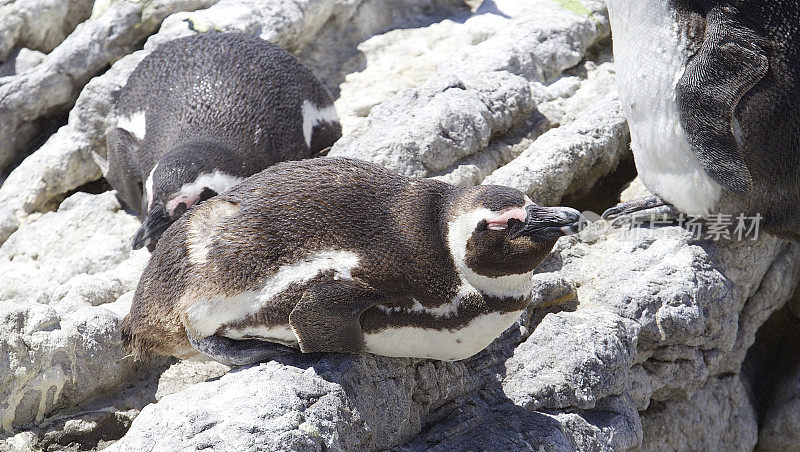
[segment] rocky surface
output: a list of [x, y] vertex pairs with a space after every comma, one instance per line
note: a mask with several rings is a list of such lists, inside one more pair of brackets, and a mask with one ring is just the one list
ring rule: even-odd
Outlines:
[[765, 415], [761, 430], [758, 432], [759, 438], [758, 448], [765, 451], [792, 451], [797, 450], [800, 444], [800, 368], [795, 368], [793, 372], [775, 388], [775, 396], [769, 409]]
[[74, 30], [76, 26], [90, 17], [94, 0], [11, 0], [0, 3], [0, 61], [4, 61], [10, 57], [16, 48], [31, 49], [46, 53], [50, 52], [60, 44]]
[[[435, 177], [464, 187], [484, 183], [511, 185], [545, 205], [571, 201], [598, 212], [617, 199], [630, 157], [627, 126], [620, 112], [609, 45], [607, 11], [600, 0], [464, 1], [451, 0], [189, 0], [66, 2], [75, 14], [42, 17], [53, 41], [37, 40], [14, 20], [45, 0], [0, 2], [12, 14], [0, 21], [0, 51], [9, 42], [0, 91], [16, 86], [13, 97], [0, 97], [0, 121], [18, 133], [0, 135], [0, 153], [13, 168], [0, 191], [0, 450], [61, 449], [156, 450], [273, 450], [480, 449], [503, 450], [734, 450], [791, 448], [797, 441], [798, 366], [788, 363], [772, 374], [768, 391], [759, 380], [767, 363], [784, 362], [776, 349], [793, 318], [785, 308], [800, 276], [800, 246], [767, 236], [741, 242], [693, 237], [688, 229], [666, 224], [644, 227], [597, 222], [577, 236], [561, 239], [534, 279], [535, 297], [523, 318], [483, 352], [459, 362], [344, 355], [301, 355], [233, 370], [214, 362], [132, 361], [120, 344], [117, 327], [148, 257], [146, 250], [132, 252], [128, 241], [138, 225], [102, 183], [91, 153], [105, 154], [104, 131], [114, 123], [113, 96], [137, 64], [159, 43], [187, 34], [210, 31], [240, 31], [258, 35], [293, 51], [323, 79], [334, 95], [346, 132], [330, 153], [370, 160], [407, 175]], [[68, 120], [17, 166], [14, 157], [25, 145], [8, 146], [8, 137], [42, 134], [41, 120], [69, 108]], [[635, 180], [622, 198], [642, 195], [642, 188]]]

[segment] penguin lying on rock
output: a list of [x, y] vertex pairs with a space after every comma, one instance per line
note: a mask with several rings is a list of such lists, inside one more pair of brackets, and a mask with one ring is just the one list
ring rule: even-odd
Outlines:
[[519, 191], [504, 186], [480, 186], [464, 189], [431, 179], [415, 180], [396, 175], [370, 163], [342, 158], [322, 158], [277, 164], [189, 211], [162, 236], [136, 290], [131, 310], [122, 323], [122, 340], [138, 357], [152, 353], [187, 358], [202, 354], [229, 365], [250, 364], [294, 352], [366, 352], [386, 356], [462, 360], [480, 351], [516, 321], [530, 301], [533, 271], [549, 253], [559, 237], [578, 232], [587, 222], [576, 210], [564, 207], [539, 207]]
[[796, 0], [740, 0], [736, 1], [688, 0], [608, 0], [621, 101], [631, 128], [632, 147], [638, 172], [645, 185], [657, 197], [632, 201], [608, 210], [604, 216], [611, 218], [640, 211], [675, 213], [670, 204], [686, 214], [704, 216], [715, 213], [761, 215], [763, 228], [779, 236], [800, 239], [800, 3]]
[[190, 207], [228, 189], [245, 178], [277, 162], [311, 157], [334, 143], [341, 135], [341, 127], [330, 95], [312, 73], [290, 54], [277, 46], [250, 35], [213, 33], [177, 39], [159, 46], [138, 65], [121, 91], [116, 104], [118, 123], [107, 135], [108, 162], [95, 155], [95, 159], [104, 171], [104, 175], [123, 201], [142, 218], [143, 222], [133, 241], [134, 250], [148, 244], [150, 249], [164, 230]]

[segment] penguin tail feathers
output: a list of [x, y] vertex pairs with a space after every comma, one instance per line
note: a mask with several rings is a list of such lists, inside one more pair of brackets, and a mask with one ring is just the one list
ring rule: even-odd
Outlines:
[[108, 174], [109, 168], [109, 163], [107, 159], [103, 157], [95, 151], [91, 151], [91, 155], [93, 160], [101, 170], [104, 177]]
[[124, 317], [120, 323], [121, 340], [124, 348], [131, 352], [135, 361], [142, 361], [142, 358], [148, 354], [151, 347], [149, 347], [146, 340], [142, 340], [141, 336], [135, 334], [130, 315], [130, 313]]
[[190, 344], [185, 330], [175, 331], [169, 331], [161, 328], [149, 329], [140, 322], [136, 322], [128, 313], [119, 324], [122, 345], [133, 357], [134, 361], [142, 361], [159, 356], [173, 356], [180, 359], [189, 359], [201, 355]]

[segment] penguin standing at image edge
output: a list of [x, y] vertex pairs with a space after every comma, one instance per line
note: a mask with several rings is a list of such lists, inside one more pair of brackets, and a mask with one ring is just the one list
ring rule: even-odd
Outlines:
[[610, 218], [633, 213], [678, 211], [692, 215], [727, 214], [759, 219], [761, 228], [781, 237], [798, 240], [800, 235], [800, 2], [793, 0], [742, 0], [738, 1], [654, 0], [635, 1], [608, 0], [620, 97], [631, 131], [632, 148], [639, 177], [656, 197], [635, 200], [610, 209], [603, 216]]

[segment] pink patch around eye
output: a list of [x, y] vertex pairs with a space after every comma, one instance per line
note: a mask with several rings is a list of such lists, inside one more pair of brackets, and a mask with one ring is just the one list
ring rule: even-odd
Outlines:
[[189, 208], [198, 202], [200, 198], [199, 195], [180, 195], [167, 202], [166, 206], [167, 211], [170, 215], [174, 215], [175, 210], [179, 204], [184, 203], [187, 209]]
[[487, 219], [487, 228], [491, 230], [502, 230], [508, 228], [508, 221], [513, 218], [522, 222], [526, 221], [527, 213], [524, 207], [511, 209], [496, 217]]

